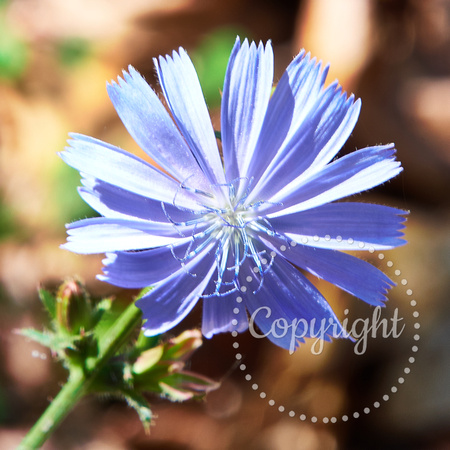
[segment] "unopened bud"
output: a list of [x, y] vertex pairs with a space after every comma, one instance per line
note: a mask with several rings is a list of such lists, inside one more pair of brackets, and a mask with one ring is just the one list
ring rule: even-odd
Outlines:
[[89, 296], [81, 282], [77, 280], [72, 279], [63, 283], [59, 289], [57, 294], [56, 317], [58, 322], [62, 328], [73, 334], [79, 334], [90, 328], [92, 311], [91, 302]]

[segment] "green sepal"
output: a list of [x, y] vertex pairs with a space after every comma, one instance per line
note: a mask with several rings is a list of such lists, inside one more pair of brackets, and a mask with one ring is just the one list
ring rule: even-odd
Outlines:
[[34, 329], [30, 328], [25, 328], [27, 329], [22, 329], [15, 331], [19, 334], [27, 338], [36, 342], [45, 347], [47, 347], [53, 350], [54, 346], [54, 336], [52, 333], [40, 332]]
[[108, 330], [123, 311], [123, 307], [121, 308], [113, 302], [112, 298], [106, 298], [99, 301], [94, 308], [93, 313], [93, 332], [96, 337], [99, 338]]
[[187, 330], [177, 336], [159, 344], [155, 347], [143, 351], [131, 366], [131, 374], [135, 388], [141, 391], [154, 392], [173, 401], [183, 401], [192, 398], [202, 397], [209, 391], [217, 388], [219, 383], [195, 373], [184, 371], [186, 361], [202, 343], [202, 336], [200, 330]]
[[64, 359], [64, 353], [68, 350], [76, 350], [77, 346], [76, 342], [79, 339], [75, 336], [70, 336], [58, 334], [54, 333], [50, 331], [45, 331], [41, 332], [34, 329], [29, 328], [27, 329], [23, 329], [17, 330], [17, 333], [30, 339], [38, 343], [43, 346], [47, 347], [51, 349], [52, 353], [57, 355], [62, 359]]
[[182, 371], [169, 375], [157, 384], [161, 390], [161, 394], [172, 401], [185, 401], [194, 398], [201, 398], [210, 391], [217, 389], [221, 385], [219, 383], [197, 374]]
[[153, 348], [143, 351], [139, 356], [135, 362], [132, 367], [132, 371], [135, 375], [139, 375], [147, 371], [151, 371], [154, 367], [161, 359], [164, 353], [163, 345], [160, 345]]
[[169, 340], [166, 346], [164, 357], [165, 360], [185, 360], [196, 350], [202, 345], [202, 338], [200, 330], [186, 330], [176, 337]]
[[87, 366], [89, 361], [96, 360], [99, 352], [98, 347], [98, 342], [93, 333], [88, 333], [82, 336], [74, 336], [74, 344], [75, 348], [71, 347], [67, 347], [62, 358], [64, 363], [70, 365], [70, 366], [75, 365], [83, 368], [84, 370]]
[[39, 287], [38, 292], [39, 297], [41, 301], [45, 307], [50, 316], [50, 317], [53, 321], [56, 317], [56, 299], [54, 295], [52, 294], [47, 290], [41, 287]]
[[131, 407], [136, 411], [147, 435], [150, 431], [150, 427], [153, 423], [152, 420], [153, 416], [152, 412], [145, 397], [140, 394], [136, 392], [131, 391], [123, 394], [127, 404]]
[[209, 391], [217, 389], [220, 385], [220, 383], [214, 381], [207, 377], [198, 374], [193, 372], [185, 371], [174, 373], [167, 377], [164, 382], [172, 387], [176, 387], [177, 386], [179, 390], [192, 392], [192, 398], [198, 395], [202, 396]]
[[152, 336], [147, 336], [141, 331], [132, 350], [130, 357], [133, 355], [137, 358], [142, 352], [148, 349], [156, 347], [160, 343], [161, 337], [160, 335]]
[[192, 398], [193, 394], [189, 392], [178, 389], [163, 382], [160, 382], [159, 387], [160, 385], [161, 391], [161, 395], [168, 399], [172, 401], [180, 402], [188, 400]]

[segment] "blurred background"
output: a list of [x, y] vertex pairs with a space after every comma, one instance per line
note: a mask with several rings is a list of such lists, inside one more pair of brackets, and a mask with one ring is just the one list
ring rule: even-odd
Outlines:
[[[1, 0], [0, 9], [0, 449], [14, 449], [65, 380], [66, 373], [45, 349], [14, 333], [17, 328], [33, 326], [41, 330], [47, 320], [36, 293], [39, 282], [52, 289], [68, 276], [79, 275], [95, 295], [111, 294], [122, 300], [132, 295], [95, 280], [101, 269], [101, 256], [78, 256], [58, 248], [65, 241], [65, 223], [94, 214], [78, 197], [79, 174], [63, 164], [56, 153], [63, 149], [69, 131], [85, 133], [146, 157], [128, 135], [108, 99], [105, 84], [132, 63], [157, 90], [152, 58], [182, 46], [187, 49], [197, 68], [214, 123], [219, 124], [220, 90], [229, 53], [237, 35], [256, 40], [273, 40], [276, 81], [301, 47], [331, 65], [329, 83], [337, 77], [346, 90], [363, 99], [360, 121], [341, 154], [370, 145], [395, 142], [405, 171], [393, 181], [358, 197], [358, 201], [376, 202], [411, 210], [406, 231], [408, 245], [387, 253], [384, 262], [375, 255], [363, 255], [388, 273], [400, 285], [393, 289], [384, 315], [390, 318], [397, 307], [406, 329], [399, 339], [371, 339], [364, 355], [356, 356], [349, 341], [328, 342], [320, 355], [312, 355], [309, 343], [293, 355], [247, 335], [239, 337], [247, 371], [261, 388], [255, 393], [235, 362], [234, 338], [225, 334], [206, 341], [192, 360], [192, 369], [223, 382], [220, 389], [209, 394], [205, 401], [174, 404], [155, 398], [151, 400], [156, 418], [150, 436], [145, 435], [135, 412], [113, 399], [85, 398], [43, 448], [50, 449], [299, 449], [303, 450], [368, 449], [450, 449], [450, 352], [449, 276], [450, 260], [449, 205], [450, 131], [450, 2], [446, 0], [127, 0]], [[347, 307], [355, 317], [370, 317], [371, 308], [323, 283], [315, 283], [330, 300], [340, 318]], [[179, 329], [200, 326], [200, 310], [184, 321]], [[409, 296], [399, 280], [405, 279], [413, 294]], [[336, 424], [323, 422], [336, 416]], [[387, 392], [390, 401], [381, 400]]]

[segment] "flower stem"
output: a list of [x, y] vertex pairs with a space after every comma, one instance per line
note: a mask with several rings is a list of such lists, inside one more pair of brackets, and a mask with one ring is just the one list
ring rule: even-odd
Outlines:
[[70, 374], [66, 383], [58, 394], [22, 441], [18, 449], [25, 450], [40, 448], [82, 397], [89, 392], [89, 388], [99, 371], [108, 361], [124, 344], [141, 321], [141, 312], [132, 302], [99, 340], [98, 345], [98, 355], [86, 362], [86, 368], [77, 367], [71, 368]]
[[81, 369], [78, 373], [71, 373], [68, 380], [59, 393], [51, 403], [23, 440], [17, 449], [24, 450], [40, 448], [57, 427], [61, 421], [65, 418], [72, 408], [85, 393], [87, 386], [87, 379]]

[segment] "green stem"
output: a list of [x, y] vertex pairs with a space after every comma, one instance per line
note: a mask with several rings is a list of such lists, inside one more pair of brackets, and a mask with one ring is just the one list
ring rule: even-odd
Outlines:
[[98, 355], [87, 362], [85, 370], [81, 368], [72, 368], [68, 380], [61, 390], [32, 428], [23, 440], [18, 448], [20, 450], [24, 450], [40, 448], [82, 397], [88, 393], [91, 384], [95, 378], [98, 372], [119, 349], [126, 342], [130, 335], [141, 322], [141, 312], [132, 302], [100, 339], [98, 344], [99, 350]]
[[61, 390], [23, 440], [17, 449], [24, 450], [40, 448], [60, 423], [67, 415], [72, 408], [84, 394], [87, 388], [87, 380], [82, 370], [76, 373], [71, 373], [68, 380]]

